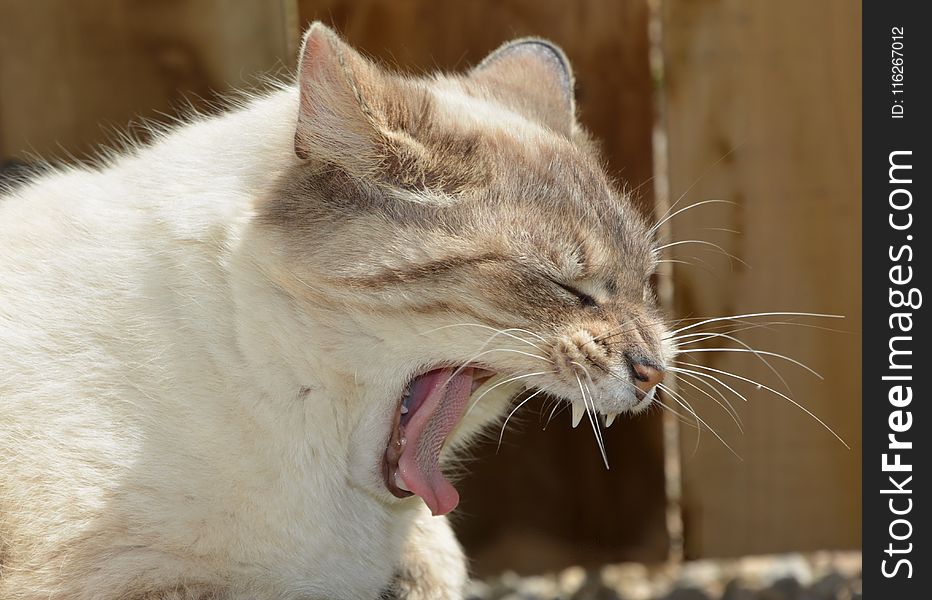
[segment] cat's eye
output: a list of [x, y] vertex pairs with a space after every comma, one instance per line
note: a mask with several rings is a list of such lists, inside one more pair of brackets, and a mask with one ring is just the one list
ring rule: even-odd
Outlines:
[[570, 285], [568, 285], [555, 281], [554, 283], [577, 298], [579, 302], [583, 307], [592, 308], [600, 306], [594, 297]]

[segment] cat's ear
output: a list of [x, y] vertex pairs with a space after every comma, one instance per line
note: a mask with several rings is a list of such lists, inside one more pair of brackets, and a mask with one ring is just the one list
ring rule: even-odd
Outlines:
[[331, 29], [316, 21], [310, 27], [304, 36], [298, 69], [298, 80], [300, 99], [294, 146], [296, 155], [304, 160], [312, 158], [340, 165], [359, 176], [373, 172], [379, 166], [378, 145], [379, 130], [366, 99], [367, 92], [379, 88], [384, 77], [380, 69], [344, 42]]
[[515, 110], [539, 121], [556, 131], [567, 134], [573, 131], [575, 124], [574, 78], [570, 64], [564, 52], [556, 45], [546, 40], [535, 38], [524, 38], [507, 43], [491, 53], [470, 74], [471, 78], [481, 83], [498, 100]]

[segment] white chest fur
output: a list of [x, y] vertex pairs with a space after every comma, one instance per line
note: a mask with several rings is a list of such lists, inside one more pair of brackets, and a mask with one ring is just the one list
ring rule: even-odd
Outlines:
[[294, 161], [292, 145], [297, 95], [287, 88], [224, 117], [189, 125], [149, 148], [116, 161], [104, 173], [71, 171], [48, 175], [0, 202], [0, 386], [0, 535], [0, 560], [19, 568], [2, 572], [0, 596], [10, 600], [43, 596], [89, 598], [103, 590], [149, 589], [164, 581], [220, 582], [286, 597], [362, 598], [375, 595], [390, 577], [409, 511], [390, 510], [353, 483], [350, 447], [358, 419], [355, 396], [365, 390], [322, 368], [309, 380], [308, 361], [317, 361], [321, 331], [291, 320], [287, 301], [268, 289], [239, 236], [253, 204], [275, 175]]

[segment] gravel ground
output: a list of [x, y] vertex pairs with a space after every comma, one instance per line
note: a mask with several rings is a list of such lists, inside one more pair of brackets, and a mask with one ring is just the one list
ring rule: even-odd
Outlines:
[[807, 555], [797, 554], [751, 557], [732, 560], [704, 560], [687, 562], [681, 565], [646, 566], [639, 564], [619, 564], [588, 571], [580, 567], [571, 567], [559, 573], [524, 578], [510, 572], [485, 581], [472, 581], [468, 596], [469, 600], [861, 600], [861, 553], [824, 553]]

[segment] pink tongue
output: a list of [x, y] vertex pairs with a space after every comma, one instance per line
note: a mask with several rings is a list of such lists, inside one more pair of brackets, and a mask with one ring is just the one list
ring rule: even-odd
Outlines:
[[414, 412], [405, 427], [406, 444], [398, 463], [399, 474], [410, 491], [422, 498], [435, 516], [447, 514], [455, 508], [459, 501], [458, 493], [442, 473], [440, 466], [440, 453], [447, 438], [462, 417], [470, 396], [473, 378], [473, 368], [467, 368], [457, 371], [451, 367], [432, 371], [418, 378], [413, 385], [410, 404]]

